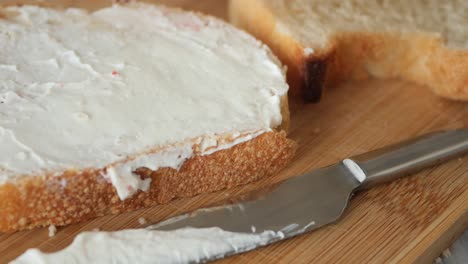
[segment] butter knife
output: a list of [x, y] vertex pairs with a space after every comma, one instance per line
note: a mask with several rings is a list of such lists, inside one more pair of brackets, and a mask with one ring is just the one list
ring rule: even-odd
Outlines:
[[199, 261], [204, 262], [251, 250], [257, 247], [295, 236], [321, 227], [336, 221], [341, 217], [350, 199], [355, 192], [364, 190], [379, 184], [389, 182], [416, 172], [428, 167], [433, 166], [468, 153], [468, 129], [436, 132], [367, 153], [343, 160], [336, 164], [309, 172], [301, 176], [291, 178], [281, 183], [273, 190], [259, 198], [219, 207], [200, 209], [193, 212], [172, 218], [147, 228], [154, 230], [172, 230], [187, 227], [199, 228], [218, 227], [224, 230], [237, 233], [261, 234], [267, 230], [275, 235], [269, 236], [269, 240], [259, 245], [235, 248], [221, 255], [207, 256]]

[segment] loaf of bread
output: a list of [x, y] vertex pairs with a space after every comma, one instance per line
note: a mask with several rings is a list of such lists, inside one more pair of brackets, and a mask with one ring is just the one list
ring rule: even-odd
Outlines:
[[167, 202], [178, 197], [186, 197], [248, 183], [276, 173], [292, 159], [296, 146], [294, 142], [286, 138], [285, 130], [289, 120], [284, 69], [268, 48], [244, 32], [211, 17], [164, 7], [145, 4], [128, 4], [109, 7], [91, 13], [78, 9], [57, 10], [32, 6], [13, 6], [0, 9], [0, 213], [0, 231], [11, 231], [49, 225], [65, 225], [107, 214], [123, 212]]
[[464, 0], [415, 0], [409, 1], [343, 0], [231, 0], [229, 9], [231, 22], [250, 32], [268, 45], [288, 67], [288, 79], [292, 93], [303, 95], [307, 101], [319, 100], [324, 85], [332, 85], [345, 80], [373, 77], [382, 78], [399, 78], [427, 86], [438, 95], [457, 100], [468, 100], [468, 2]]

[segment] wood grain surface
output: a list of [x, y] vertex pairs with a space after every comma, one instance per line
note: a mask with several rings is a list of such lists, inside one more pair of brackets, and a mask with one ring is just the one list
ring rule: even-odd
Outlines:
[[[322, 103], [308, 106], [292, 101], [292, 121], [290, 135], [300, 146], [293, 163], [278, 175], [266, 180], [234, 189], [176, 201], [172, 203], [125, 214], [102, 217], [83, 223], [60, 228], [54, 237], [49, 238], [47, 228], [0, 235], [0, 263], [8, 262], [32, 246], [48, 252], [60, 249], [69, 244], [78, 233], [97, 228], [101, 230], [114, 230], [143, 227], [137, 221], [142, 216], [150, 223], [200, 207], [208, 206], [239, 194], [273, 184], [315, 168], [335, 163], [341, 159], [411, 137], [440, 129], [468, 127], [468, 104], [444, 100], [436, 97], [425, 88], [413, 84], [396, 81], [368, 81], [349, 83], [327, 90]], [[219, 261], [221, 263], [358, 263], [431, 263], [468, 225], [468, 156], [424, 171], [413, 176], [358, 194], [352, 201], [343, 219], [322, 229], [274, 244], [260, 249]], [[224, 1], [213, 0], [197, 1], [168, 1], [172, 4], [212, 13], [222, 17], [226, 9]], [[91, 8], [108, 4], [109, 1], [64, 0], [47, 2]]]

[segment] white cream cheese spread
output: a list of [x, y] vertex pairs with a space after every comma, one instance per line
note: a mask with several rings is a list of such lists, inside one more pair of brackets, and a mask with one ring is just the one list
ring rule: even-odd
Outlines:
[[219, 228], [185, 228], [172, 231], [153, 231], [145, 229], [137, 229], [112, 232], [85, 232], [78, 235], [70, 246], [60, 251], [48, 254], [35, 249], [30, 249], [11, 263], [17, 264], [36, 263], [47, 264], [45, 263], [137, 263], [141, 264], [160, 263], [191, 263], [213, 257], [220, 258], [229, 252], [243, 252], [267, 244], [271, 239], [282, 239], [282, 232], [265, 231], [255, 234], [227, 232]]
[[60, 175], [67, 170], [103, 169], [103, 176], [114, 185], [121, 199], [127, 198], [139, 189], [146, 190], [149, 186], [149, 180], [143, 181], [132, 172], [137, 168], [145, 167], [155, 170], [162, 167], [180, 168], [184, 161], [196, 154], [203, 155], [249, 140], [281, 124], [280, 97], [287, 92], [284, 74], [280, 64], [267, 48], [247, 34], [219, 20], [146, 4], [117, 5], [91, 13], [78, 9], [56, 10], [30, 6], [0, 8], [0, 113], [0, 185], [24, 176]]
[[342, 162], [343, 164], [351, 173], [360, 183], [364, 182], [367, 177], [365, 173], [359, 165], [354, 161], [350, 159], [344, 159]]

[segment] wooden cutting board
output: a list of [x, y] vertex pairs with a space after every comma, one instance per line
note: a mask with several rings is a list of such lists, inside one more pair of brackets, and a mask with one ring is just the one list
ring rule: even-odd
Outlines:
[[[191, 210], [218, 202], [232, 196], [272, 184], [307, 171], [334, 163], [343, 158], [371, 150], [401, 140], [435, 130], [468, 126], [468, 104], [439, 99], [424, 88], [413, 84], [394, 81], [368, 81], [349, 83], [327, 90], [322, 103], [308, 106], [292, 101], [292, 124], [289, 136], [300, 144], [294, 162], [277, 176], [243, 187], [212, 194], [205, 194], [194, 198], [179, 200], [169, 204], [120, 215], [102, 217], [88, 222], [60, 228], [54, 237], [49, 238], [47, 228], [0, 235], [0, 264], [13, 259], [30, 247], [37, 247], [47, 252], [65, 248], [79, 232], [98, 228], [102, 230], [113, 230], [142, 227], [137, 220], [142, 216], [150, 223]], [[343, 219], [337, 223], [313, 232], [250, 252], [219, 261], [223, 263], [245, 262], [260, 263], [401, 263], [415, 262], [430, 263], [468, 226], [468, 156], [425, 171], [413, 176], [358, 194], [352, 201]], [[198, 1], [164, 1], [223, 16], [225, 12], [225, 1], [212, 0]], [[101, 6], [107, 1], [77, 0], [52, 1], [53, 2], [90, 8]]]

